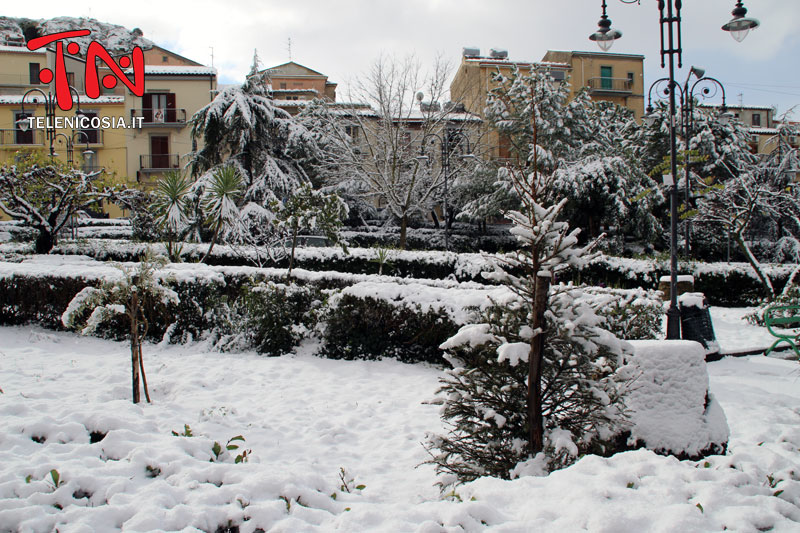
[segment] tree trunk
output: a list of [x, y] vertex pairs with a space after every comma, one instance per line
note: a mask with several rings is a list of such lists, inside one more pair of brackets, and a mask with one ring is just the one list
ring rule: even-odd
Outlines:
[[546, 333], [545, 328], [545, 313], [547, 306], [548, 295], [551, 278], [537, 275], [535, 283], [535, 292], [533, 306], [532, 327], [534, 331], [541, 329], [540, 333], [531, 340], [529, 358], [528, 397], [529, 443], [531, 457], [543, 451], [543, 439], [544, 431], [541, 389], [544, 343]]
[[769, 300], [773, 300], [775, 296], [774, 289], [771, 282], [767, 276], [763, 271], [759, 262], [754, 256], [745, 242], [741, 233], [737, 233], [735, 238], [738, 245], [745, 255], [748, 261], [752, 267], [767, 293]]
[[291, 277], [292, 270], [294, 265], [294, 260], [297, 240], [298, 232], [298, 226], [294, 225], [292, 233], [292, 243], [290, 259], [287, 277]]
[[35, 250], [37, 254], [46, 254], [51, 251], [55, 244], [55, 240], [53, 235], [50, 231], [40, 228], [39, 229], [39, 233], [36, 239], [35, 244]]
[[210, 255], [216, 242], [218, 235], [219, 231], [219, 227], [217, 227], [214, 232], [210, 245], [209, 249], [200, 261], [200, 263], [205, 263], [206, 260]]
[[[140, 388], [139, 384], [140, 378], [139, 345], [140, 340], [138, 333], [138, 321], [135, 313], [131, 313], [130, 318], [131, 323], [130, 340], [132, 363], [132, 397], [135, 404], [140, 402]], [[138, 309], [138, 296], [134, 293], [131, 298], [131, 305], [132, 309]]]
[[405, 212], [401, 220], [400, 235], [399, 248], [405, 250], [406, 248], [406, 242], [407, 226], [408, 220], [407, 215]]

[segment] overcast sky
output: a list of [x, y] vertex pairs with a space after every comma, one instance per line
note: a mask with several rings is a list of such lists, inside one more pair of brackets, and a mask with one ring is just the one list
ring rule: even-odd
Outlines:
[[[380, 53], [402, 56], [414, 52], [423, 63], [431, 63], [434, 56], [440, 53], [457, 68], [463, 46], [478, 46], [484, 54], [492, 47], [508, 49], [510, 59], [539, 60], [548, 49], [598, 51], [587, 35], [596, 30], [601, 0], [226, 0], [98, 2], [38, 0], [29, 4], [24, 2], [6, 3], [3, 15], [44, 19], [59, 16], [87, 16], [132, 28], [141, 27], [145, 36], [162, 46], [204, 64], [210, 64], [212, 49], [222, 84], [242, 81], [256, 48], [266, 68], [289, 61], [288, 41], [291, 37], [291, 59], [329, 76], [329, 80], [340, 84], [340, 100], [345, 95], [348, 82], [365, 71]], [[739, 44], [719, 28], [730, 19], [735, 0], [684, 0], [684, 67], [675, 78], [684, 81], [690, 65], [698, 65], [725, 84], [729, 101], [753, 105], [775, 105], [781, 113], [800, 102], [800, 10], [800, 0], [746, 0], [749, 15], [759, 19], [762, 25]], [[667, 74], [659, 65], [658, 11], [656, 0], [641, 0], [641, 5], [627, 5], [618, 0], [608, 0], [608, 16], [624, 35], [610, 51], [645, 55], [646, 84]], [[800, 119], [800, 106], [793, 118]]]

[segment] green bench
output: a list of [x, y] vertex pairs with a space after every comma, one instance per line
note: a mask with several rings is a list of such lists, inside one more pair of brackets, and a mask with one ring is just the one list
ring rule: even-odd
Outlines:
[[[765, 356], [769, 355], [780, 343], [788, 343], [794, 351], [797, 356], [800, 357], [800, 351], [797, 344], [800, 340], [800, 306], [776, 306], [765, 309], [764, 317], [766, 326], [771, 335], [778, 339], [765, 351]], [[774, 326], [780, 329], [775, 331]]]

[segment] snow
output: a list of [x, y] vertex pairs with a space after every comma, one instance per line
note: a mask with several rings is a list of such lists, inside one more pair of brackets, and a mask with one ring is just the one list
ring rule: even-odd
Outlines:
[[635, 353], [625, 370], [627, 375], [634, 380], [625, 399], [632, 425], [630, 442], [642, 441], [650, 450], [663, 450], [674, 453], [686, 453], [690, 456], [696, 456], [713, 445], [728, 442], [728, 428], [724, 413], [709, 394], [710, 405], [705, 407], [708, 382], [705, 360], [705, 351], [700, 343], [679, 340], [663, 341], [630, 341]]
[[[796, 362], [758, 356], [725, 359], [708, 365], [709, 388], [727, 414], [731, 432], [729, 453], [694, 462], [637, 450], [606, 458], [586, 456], [572, 466], [545, 477], [526, 476], [509, 482], [486, 477], [455, 489], [458, 497], [442, 498], [434, 486], [437, 479], [431, 465], [417, 466], [428, 458], [420, 443], [426, 433], [442, 433], [438, 406], [425, 401], [433, 396], [443, 371], [424, 365], [407, 365], [391, 361], [332, 361], [311, 356], [313, 345], [304, 345], [293, 354], [269, 359], [253, 354], [206, 353], [202, 345], [174, 346], [145, 344], [143, 357], [154, 404], [130, 404], [129, 345], [26, 327], [0, 327], [0, 456], [0, 524], [11, 530], [34, 531], [213, 531], [230, 520], [244, 531], [421, 531], [717, 531], [796, 531], [800, 515], [800, 434], [798, 415], [800, 368]], [[234, 464], [236, 449], [213, 461], [212, 443], [224, 444], [238, 434], [252, 453], [250, 462]], [[49, 472], [56, 468], [62, 484], [54, 490]], [[187, 424], [194, 437], [172, 436]], [[91, 432], [107, 433], [104, 439], [91, 444]], [[341, 490], [340, 467], [350, 492]]]
[[705, 298], [704, 294], [699, 292], [688, 292], [680, 295], [678, 299], [679, 305], [682, 307], [696, 307], [700, 309], [706, 309], [705, 301], [704, 303]]

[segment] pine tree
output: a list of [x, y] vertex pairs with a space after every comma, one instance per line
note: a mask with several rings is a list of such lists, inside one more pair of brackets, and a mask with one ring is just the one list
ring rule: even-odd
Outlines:
[[243, 192], [238, 203], [243, 230], [237, 237], [245, 239], [271, 226], [275, 216], [270, 206], [278, 205], [294, 190], [309, 180], [302, 165], [317, 149], [310, 132], [285, 111], [275, 106], [271, 98], [268, 76], [260, 69], [258, 56], [254, 54], [253, 64], [243, 86], [223, 89], [210, 104], [200, 109], [192, 118], [192, 135], [196, 142], [201, 141], [202, 147], [194, 152], [191, 163], [193, 175], [197, 176], [195, 206], [200, 205], [200, 197], [212, 178], [214, 170], [223, 165], [231, 166], [237, 170], [243, 181]]
[[511, 467], [529, 457], [547, 469], [565, 463], [601, 440], [613, 436], [613, 427], [620, 416], [620, 399], [612, 376], [623, 350], [615, 336], [601, 328], [601, 320], [587, 303], [570, 291], [550, 289], [555, 273], [582, 265], [591, 258], [593, 243], [578, 247], [578, 229], [570, 230], [568, 223], [558, 220], [568, 198], [548, 203], [553, 194], [553, 181], [564, 160], [560, 153], [567, 142], [557, 131], [566, 127], [565, 120], [581, 112], [579, 103], [564, 105], [566, 92], [553, 87], [551, 80], [535, 72], [528, 76], [499, 77], [486, 110], [490, 122], [508, 135], [522, 163], [500, 169], [497, 180], [508, 184], [519, 200], [521, 208], [504, 213], [513, 225], [511, 232], [520, 241], [519, 251], [505, 256], [490, 277], [508, 287], [514, 297], [509, 299], [498, 313], [479, 324], [465, 326], [441, 347], [453, 351], [455, 366], [442, 390], [447, 394], [444, 415], [454, 427], [450, 435], [431, 439], [429, 448], [441, 451], [432, 455], [440, 472], [449, 472], [462, 481], [490, 472], [508, 478]]

